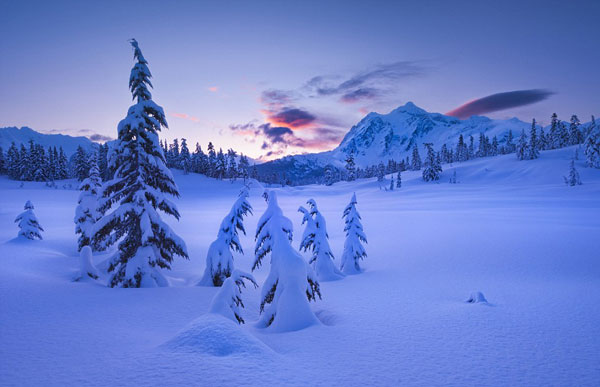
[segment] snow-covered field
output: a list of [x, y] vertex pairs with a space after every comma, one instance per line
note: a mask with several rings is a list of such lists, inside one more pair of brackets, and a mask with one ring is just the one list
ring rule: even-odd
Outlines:
[[[369, 241], [364, 273], [321, 285], [323, 299], [311, 304], [322, 324], [294, 332], [274, 334], [255, 327], [259, 306], [259, 290], [247, 289], [244, 293], [246, 325], [240, 326], [205, 315], [218, 289], [194, 286], [203, 274], [207, 249], [241, 187], [241, 182], [214, 181], [199, 175], [175, 175], [182, 197], [176, 202], [183, 218], [170, 224], [187, 243], [190, 261], [177, 261], [168, 276], [172, 287], [143, 289], [107, 288], [102, 281], [71, 282], [79, 267], [73, 220], [78, 191], [48, 188], [42, 183], [20, 183], [0, 177], [0, 385], [157, 385], [217, 386], [224, 385], [600, 385], [600, 171], [577, 165], [584, 185], [569, 188], [562, 182], [575, 148], [543, 152], [539, 160], [518, 162], [513, 154], [455, 165], [459, 184], [448, 184], [454, 167], [446, 167], [439, 184], [423, 182], [418, 172], [404, 172], [402, 189], [385, 193], [374, 180], [278, 189], [280, 203], [286, 215], [295, 222], [294, 248], [298, 246], [302, 230], [298, 207], [313, 197], [327, 220], [331, 246], [338, 265], [344, 240], [341, 214], [354, 191]], [[250, 200], [255, 212], [246, 222], [248, 235], [241, 238], [246, 256], [236, 256], [237, 267], [250, 272], [256, 223], [265, 207], [261, 187], [253, 185]], [[36, 214], [45, 231], [43, 241], [19, 241], [14, 220], [28, 198], [34, 203]], [[475, 291], [483, 292], [490, 304], [469, 304], [464, 301]], [[254, 274], [261, 285], [269, 268], [268, 261]], [[100, 268], [106, 255], [93, 257]]]

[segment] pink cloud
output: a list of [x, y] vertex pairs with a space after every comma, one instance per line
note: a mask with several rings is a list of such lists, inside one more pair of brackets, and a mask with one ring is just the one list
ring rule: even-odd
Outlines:
[[210, 86], [212, 87], [208, 87], [208, 90], [211, 92], [216, 92], [218, 91], [218, 87], [216, 86]]
[[171, 113], [171, 116], [174, 117], [187, 120], [194, 122], [198, 122], [200, 121], [198, 117], [187, 115], [189, 114], [181, 113]]

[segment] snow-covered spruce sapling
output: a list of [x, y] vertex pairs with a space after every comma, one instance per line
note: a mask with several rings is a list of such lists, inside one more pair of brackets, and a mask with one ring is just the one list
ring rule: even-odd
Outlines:
[[259, 327], [268, 327], [272, 330], [277, 332], [298, 330], [318, 323], [318, 320], [310, 308], [309, 301], [321, 298], [318, 281], [314, 272], [310, 266], [291, 245], [293, 229], [292, 222], [284, 216], [278, 204], [275, 191], [264, 193], [268, 204], [266, 211], [258, 221], [256, 238], [254, 270], [261, 266], [263, 259], [270, 253], [271, 263], [269, 274], [263, 285], [261, 292], [261, 303], [260, 310], [262, 315], [258, 323]]
[[362, 272], [359, 261], [367, 257], [367, 254], [362, 243], [367, 243], [367, 239], [360, 221], [361, 217], [356, 208], [357, 201], [354, 193], [351, 200], [351, 201], [344, 210], [343, 216], [345, 223], [344, 231], [346, 232], [346, 239], [344, 245], [344, 249], [341, 261], [341, 271], [345, 274], [357, 274]]
[[42, 240], [41, 232], [45, 230], [42, 227], [39, 223], [33, 211], [34, 207], [32, 203], [28, 200], [24, 207], [25, 211], [18, 215], [15, 221], [20, 229], [18, 236], [33, 240], [37, 238]]
[[102, 181], [100, 175], [97, 165], [96, 156], [93, 154], [89, 161], [90, 165], [89, 173], [89, 177], [85, 178], [80, 185], [79, 190], [81, 191], [75, 213], [74, 221], [76, 225], [75, 229], [75, 233], [80, 235], [78, 239], [78, 251], [81, 251], [83, 246], [91, 245], [91, 241], [93, 236], [95, 223], [100, 219], [102, 215], [98, 209], [98, 199], [101, 192]]
[[569, 175], [564, 177], [565, 183], [566, 184], [570, 186], [582, 185], [579, 174], [575, 167], [575, 161], [571, 160], [570, 164], [570, 168]]
[[252, 275], [238, 270], [233, 270], [231, 274], [223, 283], [221, 288], [213, 299], [209, 311], [211, 313], [218, 314], [230, 319], [235, 322], [242, 324], [245, 322], [241, 315], [241, 310], [244, 306], [241, 296], [242, 288], [246, 287], [245, 282], [247, 279], [255, 288], [259, 287]]
[[300, 244], [300, 251], [310, 251], [313, 255], [309, 261], [313, 266], [319, 281], [332, 281], [342, 279], [344, 276], [335, 266], [333, 261], [334, 257], [328, 242], [328, 236], [326, 228], [326, 221], [318, 209], [315, 201], [311, 199], [307, 201], [310, 211], [301, 206], [298, 211], [303, 213], [303, 217], [302, 224], [307, 223]]
[[179, 193], [170, 170], [166, 167], [164, 154], [159, 142], [158, 132], [167, 125], [163, 109], [152, 101], [149, 89], [151, 75], [137, 42], [132, 40], [136, 62], [131, 72], [129, 86], [136, 103], [129, 108], [127, 117], [118, 124], [118, 137], [110, 152], [109, 169], [114, 172], [114, 178], [105, 184], [99, 210], [106, 214], [96, 224], [93, 244], [108, 246], [118, 243], [118, 251], [110, 260], [108, 270], [111, 275], [109, 281], [110, 287], [143, 287], [168, 286], [168, 282], [159, 269], [170, 269], [174, 256], [188, 257], [185, 243], [159, 215], [159, 211], [179, 219], [180, 215], [175, 205], [167, 197], [178, 197]]
[[398, 171], [397, 175], [396, 184], [396, 188], [401, 188], [402, 182], [401, 175], [401, 171]]
[[93, 279], [98, 279], [99, 277], [98, 271], [93, 264], [92, 259], [92, 248], [88, 245], [84, 245], [80, 251], [80, 270], [78, 275], [75, 279], [75, 282], [85, 278], [89, 277]]
[[244, 187], [230, 211], [221, 223], [216, 240], [212, 242], [208, 250], [204, 275], [198, 285], [203, 286], [221, 286], [226, 278], [230, 276], [234, 268], [233, 253], [235, 251], [243, 254], [243, 250], [238, 235], [239, 230], [245, 235], [246, 234], [243, 222], [245, 216], [252, 213], [252, 208], [246, 199], [250, 196], [247, 187]]

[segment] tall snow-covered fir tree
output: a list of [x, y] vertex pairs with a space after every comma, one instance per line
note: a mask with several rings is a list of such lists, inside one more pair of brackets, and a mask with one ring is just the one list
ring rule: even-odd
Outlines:
[[527, 136], [525, 133], [524, 129], [523, 129], [520, 137], [519, 137], [516, 149], [516, 155], [519, 161], [520, 160], [524, 160], [528, 159], [529, 151], [528, 147]]
[[189, 173], [192, 169], [192, 162], [191, 157], [188, 146], [187, 145], [187, 141], [184, 137], [181, 140], [181, 149], [180, 156], [181, 164], [181, 168], [184, 172], [184, 174], [189, 174]]
[[341, 260], [341, 271], [345, 274], [357, 274], [361, 272], [360, 261], [368, 256], [362, 243], [367, 243], [367, 239], [360, 221], [361, 217], [356, 208], [357, 200], [354, 193], [351, 200], [344, 210], [343, 215], [345, 225], [344, 230], [346, 233], [346, 239], [344, 244], [344, 248]]
[[15, 221], [20, 229], [18, 236], [33, 240], [37, 238], [37, 239], [43, 239], [40, 232], [45, 231], [39, 223], [33, 211], [34, 207], [32, 203], [28, 200], [24, 206], [25, 211], [18, 215]]
[[307, 201], [310, 211], [301, 206], [298, 211], [303, 214], [302, 224], [306, 224], [299, 248], [302, 251], [309, 251], [313, 254], [308, 263], [312, 264], [319, 281], [332, 281], [342, 279], [344, 276], [335, 266], [333, 261], [334, 257], [328, 242], [328, 236], [326, 228], [326, 221], [318, 209], [315, 201], [311, 199]]
[[356, 178], [356, 166], [353, 153], [351, 151], [347, 156], [345, 160], [346, 163], [345, 166], [347, 174], [347, 181], [354, 181]]
[[222, 221], [218, 232], [217, 239], [211, 243], [207, 254], [205, 271], [202, 280], [197, 284], [200, 286], [221, 286], [224, 282], [231, 274], [234, 269], [234, 264], [233, 251], [243, 254], [243, 250], [238, 235], [239, 230], [245, 235], [246, 233], [243, 223], [244, 217], [252, 213], [252, 208], [247, 200], [249, 193], [247, 188], [243, 188], [238, 198], [227, 215]]
[[526, 158], [531, 159], [537, 159], [539, 156], [539, 144], [537, 135], [536, 130], [536, 121], [537, 120], [533, 119], [531, 129], [530, 128], [529, 144], [527, 149], [528, 153]]
[[88, 173], [89, 177], [84, 179], [80, 185], [79, 190], [81, 191], [75, 213], [74, 221], [76, 225], [75, 233], [80, 235], [78, 239], [78, 250], [80, 252], [83, 246], [90, 246], [94, 250], [96, 246], [93, 246], [91, 242], [93, 236], [95, 223], [103, 216], [98, 209], [99, 205], [98, 201], [102, 186], [102, 182], [97, 164], [97, 157], [93, 153], [89, 161], [90, 169]]
[[440, 163], [433, 149], [433, 143], [425, 143], [427, 150], [427, 154], [422, 175], [424, 180], [428, 182], [431, 181], [436, 181], [440, 179], [440, 173], [442, 172], [442, 168]]
[[420, 170], [422, 166], [422, 162], [419, 153], [417, 145], [415, 144], [412, 151], [412, 155], [410, 167], [411, 170]]
[[588, 134], [584, 143], [584, 151], [586, 158], [586, 164], [590, 167], [596, 168], [600, 168], [600, 125], [597, 125], [594, 116], [592, 116], [591, 124], [588, 130]]
[[74, 163], [74, 175], [78, 181], [82, 181], [87, 178], [90, 168], [89, 161], [89, 157], [83, 147], [78, 146], [75, 154], [73, 159]]
[[163, 109], [153, 102], [149, 89], [151, 74], [136, 40], [130, 42], [134, 49], [134, 57], [136, 63], [131, 71], [129, 86], [136, 103], [129, 108], [127, 117], [118, 124], [118, 138], [110, 151], [109, 162], [111, 169], [115, 171], [112, 179], [107, 182], [103, 190], [100, 210], [106, 215], [97, 222], [93, 243], [106, 246], [118, 243], [118, 252], [111, 258], [108, 270], [111, 274], [109, 282], [110, 287], [141, 287], [168, 286], [168, 282], [159, 269], [169, 269], [175, 256], [188, 258], [185, 242], [160, 218], [159, 211], [179, 219], [180, 215], [175, 205], [166, 196], [178, 197], [179, 193], [170, 170], [166, 167], [164, 154], [159, 142], [158, 132], [167, 125]]
[[270, 272], [262, 287], [259, 326], [268, 327], [274, 331], [292, 331], [301, 329], [319, 323], [308, 302], [317, 298], [321, 298], [318, 281], [314, 272], [310, 266], [291, 245], [293, 230], [292, 222], [284, 216], [278, 204], [275, 191], [265, 192], [265, 197], [268, 203], [266, 210], [259, 220], [256, 233], [255, 258], [252, 270], [261, 266], [263, 259], [270, 254], [271, 258]]

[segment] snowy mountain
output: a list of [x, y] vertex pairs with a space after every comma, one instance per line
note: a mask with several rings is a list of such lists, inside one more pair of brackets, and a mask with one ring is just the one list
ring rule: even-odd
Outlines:
[[97, 144], [85, 137], [81, 136], [76, 137], [60, 134], [46, 134], [38, 132], [28, 127], [5, 127], [0, 129], [0, 145], [5, 151], [11, 146], [12, 141], [19, 147], [21, 143], [27, 145], [30, 140], [45, 147], [54, 146], [58, 147], [62, 146], [67, 156], [74, 154], [78, 146], [82, 146], [84, 149], [89, 150]]
[[329, 164], [342, 169], [348, 154], [353, 152], [357, 166], [364, 167], [393, 159], [399, 161], [410, 155], [413, 145], [418, 145], [421, 156], [425, 154], [423, 143], [431, 142], [437, 151], [444, 144], [451, 148], [455, 147], [461, 133], [468, 145], [470, 135], [474, 137], [477, 148], [479, 135], [483, 133], [491, 139], [496, 135], [501, 146], [505, 141], [505, 137], [511, 129], [515, 140], [524, 128], [528, 134], [531, 123], [514, 118], [503, 120], [496, 120], [483, 116], [473, 116], [464, 120], [438, 113], [430, 113], [409, 102], [386, 114], [371, 112], [349, 130], [338, 147], [330, 151], [313, 154], [289, 156], [259, 165], [258, 170], [263, 173], [280, 173], [285, 172], [287, 176], [298, 181], [310, 181], [313, 177], [322, 175], [323, 168]]

